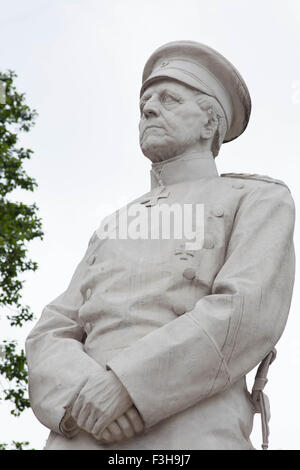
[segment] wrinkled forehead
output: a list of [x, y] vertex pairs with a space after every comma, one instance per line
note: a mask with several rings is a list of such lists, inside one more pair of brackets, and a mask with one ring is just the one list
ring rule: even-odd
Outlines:
[[157, 77], [149, 80], [145, 86], [142, 91], [141, 98], [142, 99], [148, 95], [156, 91], [169, 90], [188, 95], [196, 95], [203, 94], [198, 90], [180, 81], [173, 78], [167, 77]]

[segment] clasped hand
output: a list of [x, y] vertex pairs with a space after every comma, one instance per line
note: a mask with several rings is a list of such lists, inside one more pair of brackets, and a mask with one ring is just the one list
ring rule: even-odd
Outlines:
[[100, 442], [107, 444], [111, 444], [122, 440], [128, 438], [132, 438], [133, 436], [142, 432], [144, 428], [143, 422], [138, 412], [133, 405], [129, 410], [118, 418], [105, 428], [100, 437]]
[[89, 433], [96, 439], [102, 443], [109, 444], [120, 441], [126, 438], [130, 438], [139, 433], [144, 429], [144, 424], [137, 410], [133, 405], [132, 401], [125, 388], [112, 371], [104, 371], [91, 377], [83, 387], [78, 395], [71, 408], [70, 414], [77, 424], [78, 427]]

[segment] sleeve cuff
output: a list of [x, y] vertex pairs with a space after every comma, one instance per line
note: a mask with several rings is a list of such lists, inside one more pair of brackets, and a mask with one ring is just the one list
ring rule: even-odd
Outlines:
[[59, 425], [60, 433], [61, 431], [62, 435], [70, 439], [76, 436], [80, 432], [80, 428], [78, 427], [76, 422], [73, 418], [70, 413], [70, 408], [66, 406], [66, 411]]

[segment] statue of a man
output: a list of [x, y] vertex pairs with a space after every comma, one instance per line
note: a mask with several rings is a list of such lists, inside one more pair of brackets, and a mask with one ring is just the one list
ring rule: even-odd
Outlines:
[[[268, 437], [268, 403], [263, 391], [268, 367], [274, 357], [274, 347], [283, 332], [290, 306], [294, 279], [294, 204], [288, 188], [282, 181], [254, 174], [218, 174], [214, 160], [222, 144], [238, 137], [246, 129], [251, 109], [250, 96], [242, 77], [229, 61], [208, 46], [189, 41], [167, 43], [155, 51], [145, 65], [141, 93], [140, 145], [144, 155], [152, 161], [151, 190], [126, 206], [127, 216], [141, 209], [144, 223], [160, 209], [164, 220], [175, 207], [173, 226], [185, 225], [186, 208], [201, 208], [194, 233], [203, 234], [192, 244], [185, 232], [180, 236], [152, 236], [158, 227], [153, 223], [147, 226], [147, 236], [125, 236], [103, 237], [104, 230], [96, 231], [66, 291], [46, 306], [40, 319], [27, 339], [26, 346], [29, 370], [29, 389], [32, 408], [38, 419], [51, 430], [45, 449], [253, 449], [250, 439], [254, 413], [262, 413], [264, 448]], [[245, 375], [260, 363], [252, 395], [247, 391]], [[115, 229], [126, 228], [123, 209], [116, 220]]]

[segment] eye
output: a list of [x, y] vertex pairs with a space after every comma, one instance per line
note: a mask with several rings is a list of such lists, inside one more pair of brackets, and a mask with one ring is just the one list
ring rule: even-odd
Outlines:
[[161, 97], [161, 102], [165, 105], [170, 105], [174, 104], [179, 103], [181, 102], [180, 97], [178, 97], [174, 95], [167, 92], [164, 92]]
[[175, 101], [174, 97], [167, 93], [164, 93], [162, 96], [161, 101], [164, 103], [170, 103], [174, 101]]

